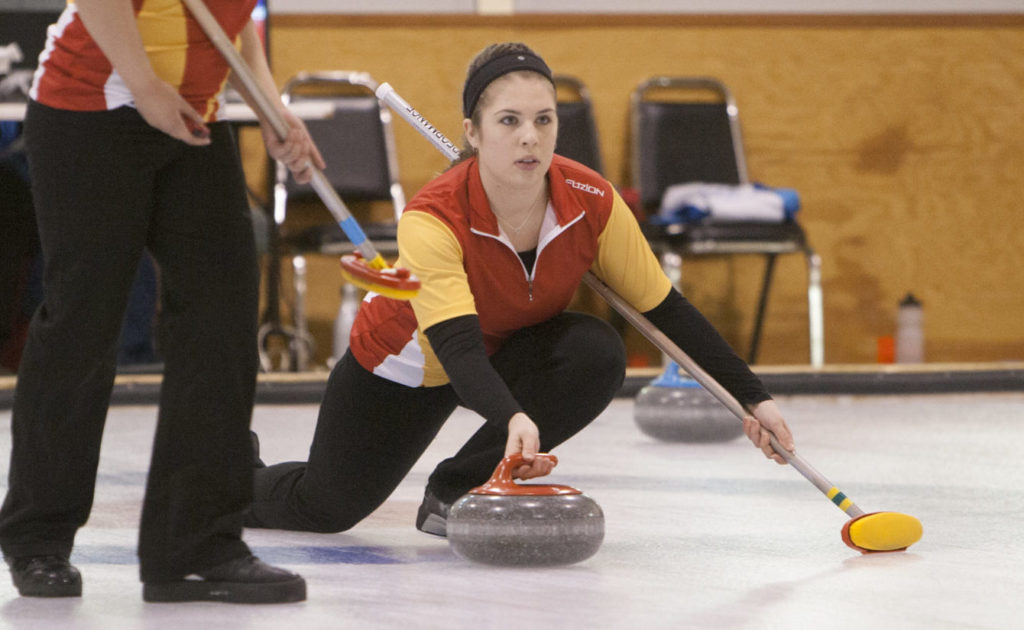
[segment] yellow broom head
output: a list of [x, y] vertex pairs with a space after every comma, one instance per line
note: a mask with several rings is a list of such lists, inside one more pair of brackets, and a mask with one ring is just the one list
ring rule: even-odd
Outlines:
[[871, 553], [901, 551], [920, 540], [923, 533], [923, 526], [917, 518], [906, 514], [891, 512], [877, 512], [862, 515], [847, 522], [842, 529], [842, 538], [847, 545], [863, 553]]

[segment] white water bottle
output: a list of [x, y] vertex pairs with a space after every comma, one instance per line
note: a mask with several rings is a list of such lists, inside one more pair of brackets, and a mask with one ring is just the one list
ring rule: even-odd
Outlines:
[[896, 336], [896, 349], [895, 358], [897, 363], [919, 363], [924, 361], [923, 305], [909, 292], [899, 304], [898, 318]]
[[341, 359], [349, 345], [350, 331], [358, 310], [360, 302], [358, 289], [354, 284], [345, 283], [341, 291], [341, 302], [334, 327], [332, 364]]

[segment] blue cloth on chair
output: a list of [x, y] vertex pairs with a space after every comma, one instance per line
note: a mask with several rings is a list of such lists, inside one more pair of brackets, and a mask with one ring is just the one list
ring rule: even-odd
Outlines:
[[670, 186], [665, 190], [658, 215], [651, 218], [652, 222], [663, 224], [686, 223], [698, 223], [706, 220], [720, 222], [776, 222], [791, 221], [800, 207], [799, 197], [794, 189], [773, 188], [759, 184], [742, 184], [738, 185], [703, 183], [684, 183]]

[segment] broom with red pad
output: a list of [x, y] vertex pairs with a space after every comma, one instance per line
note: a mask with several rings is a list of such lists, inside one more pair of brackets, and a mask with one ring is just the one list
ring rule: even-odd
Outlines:
[[[419, 289], [419, 280], [406, 269], [390, 268], [362, 230], [322, 171], [311, 165], [313, 173], [311, 185], [338, 223], [355, 248], [357, 253], [341, 257], [341, 268], [346, 280], [366, 290], [397, 299], [411, 299]], [[240, 90], [246, 94], [259, 115], [267, 120], [281, 141], [287, 137], [290, 127], [261, 88], [250, 69], [202, 0], [183, 0], [185, 5], [241, 83]]]

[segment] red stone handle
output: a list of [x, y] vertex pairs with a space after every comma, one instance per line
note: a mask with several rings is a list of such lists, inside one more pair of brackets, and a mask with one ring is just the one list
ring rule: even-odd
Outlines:
[[[470, 490], [471, 494], [485, 495], [540, 496], [582, 494], [580, 490], [572, 487], [563, 485], [525, 484], [518, 484], [511, 478], [514, 470], [525, 463], [521, 453], [515, 453], [506, 457], [499, 463], [490, 479], [482, 485]], [[536, 457], [551, 460], [553, 464], [557, 464], [557, 457], [547, 453], [538, 453]]]

